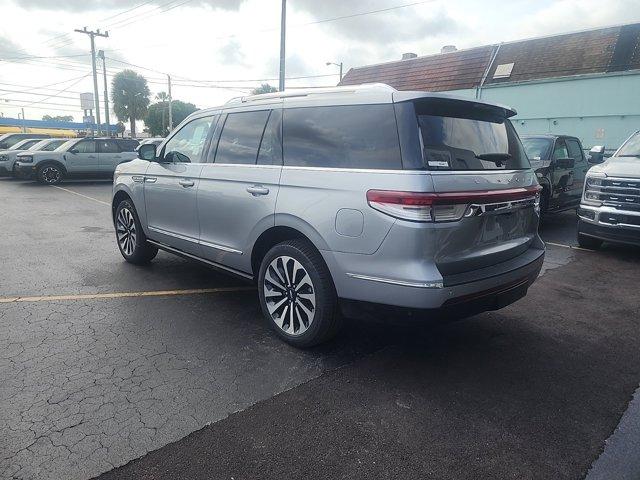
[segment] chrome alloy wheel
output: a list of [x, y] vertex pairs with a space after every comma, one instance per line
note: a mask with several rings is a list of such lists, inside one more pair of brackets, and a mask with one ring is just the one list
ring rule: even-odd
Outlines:
[[316, 300], [315, 289], [310, 276], [301, 263], [289, 256], [278, 256], [268, 266], [264, 276], [263, 287], [264, 297], [267, 309], [273, 320], [280, 329], [287, 334], [297, 336], [303, 334], [310, 326], [313, 321], [316, 307]]
[[42, 176], [43, 180], [47, 183], [57, 183], [60, 179], [61, 174], [59, 168], [52, 166], [46, 166], [42, 171]]
[[136, 244], [136, 226], [133, 214], [129, 209], [125, 207], [120, 210], [117, 217], [116, 228], [118, 243], [123, 251], [127, 256], [131, 256], [135, 250]]

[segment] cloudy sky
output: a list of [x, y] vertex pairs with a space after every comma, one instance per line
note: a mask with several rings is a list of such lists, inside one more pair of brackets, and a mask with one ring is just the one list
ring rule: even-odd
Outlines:
[[[277, 85], [279, 45], [280, 0], [0, 0], [0, 114], [15, 118], [23, 105], [28, 118], [40, 119], [45, 114], [73, 115], [78, 122], [82, 117], [78, 98], [79, 92], [92, 91], [89, 38], [72, 30], [84, 27], [109, 31], [109, 39], [97, 38], [97, 48], [105, 50], [109, 77], [126, 67], [146, 76], [153, 95], [166, 89], [166, 72], [173, 76], [173, 98], [195, 103], [200, 108], [217, 105], [264, 82]], [[399, 59], [403, 51], [425, 55], [437, 53], [444, 44], [452, 44], [462, 48], [610, 25], [640, 21], [640, 4], [637, 0], [448, 0], [287, 0], [287, 78], [287, 87], [334, 85], [338, 82], [337, 67], [325, 65], [328, 61], [345, 64], [345, 73], [350, 67]]]

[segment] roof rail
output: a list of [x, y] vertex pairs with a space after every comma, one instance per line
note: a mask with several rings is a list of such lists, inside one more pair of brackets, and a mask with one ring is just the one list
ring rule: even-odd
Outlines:
[[232, 98], [225, 104], [240, 103], [244, 103], [257, 101], [270, 100], [298, 97], [303, 97], [311, 95], [346, 94], [350, 93], [355, 94], [359, 92], [375, 90], [390, 92], [395, 92], [396, 89], [386, 84], [380, 83], [372, 83], [368, 84], [331, 87], [306, 88], [297, 90], [286, 90], [282, 92], [277, 92], [254, 95]]

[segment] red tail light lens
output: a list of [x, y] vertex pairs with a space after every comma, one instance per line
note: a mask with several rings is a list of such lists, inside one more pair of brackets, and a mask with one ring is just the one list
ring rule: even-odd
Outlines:
[[536, 185], [529, 187], [499, 190], [463, 192], [432, 193], [373, 190], [367, 191], [367, 201], [372, 208], [394, 217], [412, 221], [431, 222], [455, 221], [462, 219], [465, 215], [472, 216], [485, 209], [476, 209], [472, 207], [483, 207], [491, 204], [493, 211], [505, 210], [526, 205], [519, 202], [528, 201], [536, 202], [539, 197], [540, 186]]

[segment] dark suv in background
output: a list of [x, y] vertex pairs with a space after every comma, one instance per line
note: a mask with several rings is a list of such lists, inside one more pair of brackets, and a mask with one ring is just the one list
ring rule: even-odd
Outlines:
[[591, 166], [585, 157], [582, 145], [578, 138], [564, 135], [552, 135], [524, 135], [520, 137], [532, 167], [535, 171], [538, 181], [543, 188], [540, 207], [542, 213], [557, 212], [579, 207], [586, 173]]

